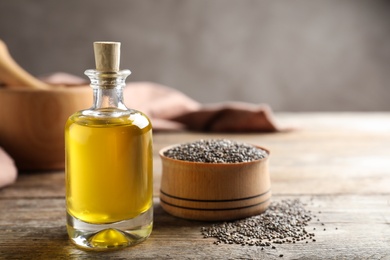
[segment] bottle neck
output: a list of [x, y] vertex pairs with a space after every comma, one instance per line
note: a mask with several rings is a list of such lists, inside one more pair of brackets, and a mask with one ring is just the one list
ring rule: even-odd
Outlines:
[[92, 109], [114, 109], [127, 110], [127, 108], [123, 102], [123, 88], [125, 85], [125, 81], [130, 72], [129, 70], [123, 70], [116, 72], [102, 72], [95, 70], [88, 70], [84, 73], [90, 78], [91, 82], [90, 86], [93, 88], [94, 97]]
[[123, 102], [123, 91], [122, 87], [117, 87], [119, 88], [94, 88], [93, 93], [93, 109], [114, 108], [126, 110], [127, 109]]

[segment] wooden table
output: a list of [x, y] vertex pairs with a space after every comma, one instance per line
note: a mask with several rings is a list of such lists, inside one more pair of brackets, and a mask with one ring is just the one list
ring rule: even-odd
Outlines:
[[[155, 224], [152, 234], [148, 240], [136, 246], [113, 252], [88, 252], [78, 249], [68, 240], [65, 225], [64, 177], [63, 171], [30, 173], [20, 174], [15, 185], [0, 189], [0, 259], [185, 259], [280, 259], [283, 253], [283, 259], [390, 259], [390, 113], [316, 113], [292, 114], [277, 114], [277, 119], [281, 124], [297, 126], [297, 130], [292, 132], [271, 134], [215, 134], [193, 133], [156, 133], [154, 137], [155, 160], [154, 165]], [[276, 249], [236, 245], [215, 245], [212, 238], [204, 239], [199, 231], [201, 227], [211, 224], [175, 218], [164, 212], [159, 203], [159, 186], [161, 174], [161, 163], [157, 154], [158, 150], [167, 145], [196, 140], [202, 138], [226, 138], [263, 146], [271, 150], [270, 169], [274, 201], [298, 198], [304, 202], [310, 202], [305, 207], [317, 215], [320, 221], [313, 219], [308, 226], [309, 231], [315, 229], [316, 242], [277, 245]]]

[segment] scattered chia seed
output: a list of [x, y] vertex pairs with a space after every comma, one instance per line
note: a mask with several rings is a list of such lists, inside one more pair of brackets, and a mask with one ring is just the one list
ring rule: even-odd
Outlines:
[[306, 210], [300, 200], [296, 199], [294, 200], [283, 200], [280, 202], [272, 202], [268, 209], [262, 214], [255, 216], [230, 222], [225, 222], [211, 225], [210, 227], [202, 227], [201, 232], [204, 238], [213, 237], [217, 239], [217, 243], [231, 244], [250, 245], [275, 248], [271, 243], [278, 244], [291, 243], [289, 242], [302, 241], [309, 239], [315, 241], [313, 238], [316, 234], [307, 232], [305, 229], [312, 217], [310, 211]]
[[248, 162], [262, 159], [268, 156], [267, 152], [254, 146], [225, 139], [218, 139], [202, 140], [203, 139], [190, 143], [182, 144], [164, 151], [163, 155], [169, 158], [186, 161], [209, 163], [237, 163]]

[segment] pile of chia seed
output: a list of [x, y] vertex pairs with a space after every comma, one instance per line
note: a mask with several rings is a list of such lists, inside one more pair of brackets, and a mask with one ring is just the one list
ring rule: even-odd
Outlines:
[[305, 228], [312, 217], [311, 212], [305, 209], [303, 203], [296, 199], [294, 200], [283, 200], [280, 202], [273, 202], [263, 214], [231, 222], [226, 222], [218, 224], [214, 224], [209, 227], [202, 227], [201, 232], [205, 239], [211, 237], [216, 238], [215, 244], [236, 244], [252, 246], [270, 247], [275, 248], [272, 244], [296, 243], [297, 241], [315, 242], [314, 235], [316, 234], [307, 232]]
[[225, 139], [213, 139], [209, 140], [200, 140], [190, 143], [183, 144], [169, 149], [164, 152], [164, 156], [174, 159], [179, 160], [195, 162], [212, 163], [237, 163], [248, 162], [258, 160], [268, 156], [267, 152], [254, 146]]

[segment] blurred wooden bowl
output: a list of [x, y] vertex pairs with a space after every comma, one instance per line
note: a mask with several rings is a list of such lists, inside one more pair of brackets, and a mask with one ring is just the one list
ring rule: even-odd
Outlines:
[[175, 146], [170, 146], [161, 150], [159, 154], [162, 160], [162, 176], [160, 194], [160, 203], [163, 209], [169, 213], [175, 216], [187, 219], [206, 221], [217, 221], [239, 219], [259, 214], [265, 211], [268, 207], [270, 203], [271, 193], [271, 187], [270, 178], [268, 170], [268, 163], [269, 151], [261, 147], [257, 147], [267, 152], [268, 156], [262, 159], [249, 162], [239, 163], [208, 163], [192, 162], [173, 159], [165, 156], [163, 152]]
[[61, 87], [48, 90], [39, 90], [21, 87], [19, 88], [0, 88], [0, 146], [4, 148], [14, 160], [19, 170], [52, 170], [64, 168], [64, 127], [67, 119], [70, 115], [79, 110], [89, 108], [92, 104], [92, 89], [88, 86], [69, 86], [67, 87]]

